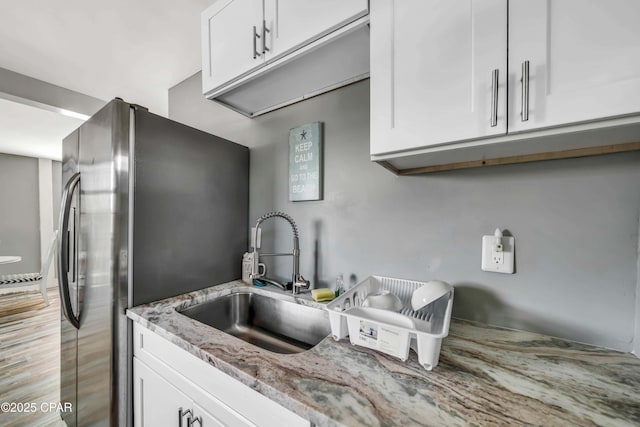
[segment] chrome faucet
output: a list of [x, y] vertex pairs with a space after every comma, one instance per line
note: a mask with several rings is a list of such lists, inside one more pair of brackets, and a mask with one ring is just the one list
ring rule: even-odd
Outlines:
[[[251, 272], [250, 276], [252, 279], [264, 276], [265, 272], [264, 264], [259, 263], [260, 254], [264, 257], [269, 256], [293, 256], [292, 291], [294, 295], [299, 293], [300, 288], [308, 288], [310, 284], [299, 272], [299, 257], [300, 253], [298, 231], [297, 227], [292, 217], [282, 212], [275, 211], [265, 214], [258, 218], [253, 233], [253, 244], [252, 253], [253, 259], [251, 265]], [[275, 253], [259, 254], [258, 249], [258, 235], [261, 223], [267, 219], [276, 217], [280, 217], [288, 221], [292, 228], [293, 232], [293, 249], [292, 253]], [[264, 270], [260, 274], [260, 267]]]

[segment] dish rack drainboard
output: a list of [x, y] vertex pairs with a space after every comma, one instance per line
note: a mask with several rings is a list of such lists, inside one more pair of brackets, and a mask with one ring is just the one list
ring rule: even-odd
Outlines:
[[[397, 357], [403, 361], [407, 360], [410, 347], [418, 354], [418, 361], [427, 370], [433, 369], [438, 363], [442, 339], [448, 335], [453, 301], [453, 290], [420, 310], [414, 311], [411, 307], [411, 299], [413, 291], [428, 283], [380, 276], [370, 276], [327, 305], [333, 338], [337, 340], [349, 337], [351, 344], [367, 347]], [[375, 294], [386, 290], [399, 297], [404, 307], [399, 313], [362, 306], [363, 301], [371, 294]]]

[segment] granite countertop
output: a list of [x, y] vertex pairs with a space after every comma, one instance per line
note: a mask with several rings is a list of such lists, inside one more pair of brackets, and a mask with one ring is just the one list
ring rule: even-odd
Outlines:
[[[640, 426], [640, 360], [633, 355], [533, 333], [493, 327], [477, 323], [453, 319], [448, 337], [443, 340], [439, 365], [430, 372], [419, 366], [416, 354], [412, 351], [407, 362], [364, 348], [352, 346], [347, 339], [336, 342], [329, 336], [312, 349], [302, 353], [286, 355], [269, 352], [179, 314], [176, 310], [228, 293], [234, 288], [247, 286], [240, 280], [127, 310], [129, 317], [276, 402], [319, 426], [510, 425], [580, 426], [599, 425]], [[307, 294], [297, 299], [302, 304], [319, 306]], [[279, 292], [253, 287], [256, 292]]]

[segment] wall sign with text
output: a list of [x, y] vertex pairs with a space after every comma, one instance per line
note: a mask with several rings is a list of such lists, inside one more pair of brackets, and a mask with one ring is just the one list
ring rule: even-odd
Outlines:
[[323, 151], [322, 147], [323, 141], [322, 126], [322, 122], [315, 122], [291, 129], [289, 133], [289, 201], [323, 200]]

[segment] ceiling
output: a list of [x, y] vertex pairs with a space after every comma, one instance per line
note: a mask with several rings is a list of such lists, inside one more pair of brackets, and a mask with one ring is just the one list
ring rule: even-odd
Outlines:
[[[168, 89], [200, 70], [200, 13], [215, 0], [113, 0], [98, 2], [82, 0], [22, 0], [3, 3], [0, 18], [0, 67], [31, 77], [107, 101], [117, 96], [127, 101], [148, 107], [151, 112], [166, 116], [168, 111]], [[16, 145], [23, 145], [47, 135], [37, 126], [31, 125], [17, 133], [14, 125], [10, 127]], [[15, 118], [18, 113], [25, 113], [24, 117], [14, 124], [33, 123], [31, 115], [39, 115], [23, 105], [12, 109], [3, 102], [0, 113]], [[54, 130], [66, 129], [71, 122], [64, 116], [54, 115], [49, 122]], [[1, 118], [0, 139], [4, 145], [9, 135], [5, 130], [6, 118]]]
[[31, 157], [46, 158], [57, 160], [61, 160], [62, 154], [62, 139], [68, 135], [81, 124], [83, 120], [66, 116], [50, 111], [18, 103], [0, 99], [0, 153], [6, 153]]

